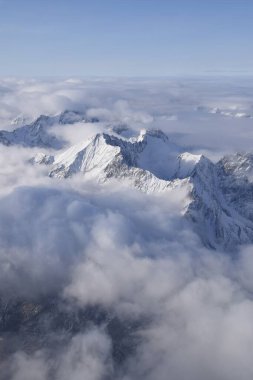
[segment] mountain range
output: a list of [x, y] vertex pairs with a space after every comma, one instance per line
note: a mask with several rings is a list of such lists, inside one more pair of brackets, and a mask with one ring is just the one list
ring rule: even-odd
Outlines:
[[[124, 125], [117, 125], [65, 149], [66, 142], [53, 135], [51, 128], [55, 125], [100, 122], [95, 118], [89, 119], [84, 112], [67, 111], [55, 116], [41, 116], [33, 122], [22, 126], [12, 131], [0, 131], [0, 143], [9, 146], [37, 147], [45, 151], [35, 155], [29, 162], [33, 165], [45, 165], [45, 170], [53, 181], [72, 181], [74, 177], [95, 180], [102, 188], [103, 184], [118, 182], [145, 194], [152, 194], [165, 202], [177, 192], [184, 195], [181, 206], [180, 214], [206, 248], [235, 254], [239, 245], [253, 243], [253, 153], [238, 153], [225, 156], [215, 163], [203, 154], [193, 154], [190, 149], [179, 145], [161, 130], [142, 130], [137, 134]], [[42, 352], [43, 358], [50, 368], [50, 379], [57, 379], [57, 364], [77, 337], [87, 333], [94, 326], [104, 332], [110, 338], [113, 367], [116, 371], [122, 371], [136, 353], [146, 327], [152, 326], [150, 316], [143, 314], [131, 317], [126, 317], [109, 306], [80, 304], [70, 297], [65, 299], [62, 293], [33, 297], [19, 296], [12, 291], [10, 299], [4, 293], [0, 297], [0, 380], [7, 380], [14, 369], [11, 358], [22, 351], [26, 367], [29, 357], [37, 359]], [[61, 240], [62, 232], [53, 236], [53, 240]], [[54, 220], [48, 229], [54, 234]], [[123, 304], [127, 307], [131, 304], [126, 297]], [[79, 237], [84, 233], [73, 226]], [[49, 236], [39, 229], [39, 236]], [[228, 304], [222, 303], [222, 309], [228, 308]], [[14, 221], [16, 217], [16, 209], [14, 203]], [[147, 206], [151, 198], [146, 196]], [[14, 234], [17, 227], [13, 222]], [[33, 207], [30, 201], [28, 209]], [[4, 270], [12, 266], [5, 265]], [[32, 234], [29, 229], [29, 239]], [[25, 274], [21, 278], [25, 280]]]
[[253, 240], [253, 205], [252, 201], [253, 189], [252, 177], [253, 169], [253, 154], [237, 154], [225, 157], [215, 164], [203, 155], [192, 154], [176, 144], [160, 130], [142, 130], [138, 136], [127, 138], [112, 130], [107, 133], [98, 133], [90, 139], [79, 143], [56, 155], [39, 154], [33, 159], [33, 163], [50, 165], [49, 176], [59, 178], [69, 178], [79, 173], [88, 178], [94, 178], [101, 183], [113, 180], [118, 180], [147, 193], [167, 193], [181, 189], [185, 189], [187, 195], [182, 205], [182, 213], [191, 224], [194, 230], [200, 237], [205, 246], [214, 249], [233, 250], [240, 244], [250, 244]]
[[103, 133], [98, 133], [88, 140], [83, 141], [64, 150], [65, 142], [53, 135], [50, 129], [53, 125], [60, 124], [91, 123], [100, 122], [95, 118], [88, 118], [85, 113], [67, 110], [56, 116], [48, 116], [42, 115], [33, 122], [15, 129], [14, 131], [0, 131], [0, 143], [8, 146], [13, 145], [21, 145], [27, 147], [49, 148], [61, 151], [51, 155], [39, 152], [31, 161], [36, 164], [44, 164], [49, 165], [49, 176], [59, 178], [69, 178], [79, 173], [86, 178], [94, 178], [100, 183], [115, 180], [125, 183], [146, 193], [162, 193], [184, 189], [187, 195], [182, 205], [182, 214], [190, 222], [193, 229], [200, 237], [205, 246], [214, 249], [233, 250], [240, 244], [253, 243], [253, 153], [239, 153], [224, 157], [216, 163], [201, 154], [193, 154], [175, 143], [163, 132], [159, 130], [141, 130], [138, 136], [132, 135], [126, 126], [116, 126]]
[[49, 116], [43, 115], [39, 116], [36, 120], [29, 124], [26, 124], [17, 128], [12, 131], [0, 130], [0, 143], [8, 146], [13, 145], [20, 145], [26, 147], [37, 147], [46, 148], [59, 149], [63, 148], [66, 142], [58, 138], [50, 131], [50, 127], [57, 124], [74, 124], [80, 122], [89, 122], [93, 123], [99, 120], [95, 118], [88, 118], [85, 113], [76, 111], [71, 111], [67, 110], [55, 116]]

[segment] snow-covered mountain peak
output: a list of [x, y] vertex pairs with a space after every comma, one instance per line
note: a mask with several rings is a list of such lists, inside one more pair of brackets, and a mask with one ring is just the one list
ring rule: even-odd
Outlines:
[[163, 180], [174, 179], [178, 166], [178, 156], [182, 151], [182, 149], [170, 141], [164, 133], [159, 131], [145, 131], [142, 139], [128, 139], [112, 133], [99, 133], [89, 140], [80, 143], [70, 148], [66, 151], [60, 154], [55, 156], [53, 169], [50, 176], [70, 176], [79, 171], [86, 174], [92, 175], [91, 171], [96, 167], [96, 171], [99, 170], [103, 173], [110, 168], [110, 172], [119, 165], [130, 168], [137, 168], [151, 173], [156, 177]]
[[91, 123], [95, 123], [99, 122], [99, 119], [95, 117], [88, 117], [85, 112], [78, 111], [72, 110], [66, 110], [56, 117], [59, 119], [57, 120], [59, 124], [74, 124], [80, 122]]
[[[169, 192], [173, 189], [179, 189], [184, 188], [188, 195], [182, 207], [182, 212], [191, 223], [196, 231], [207, 246], [214, 248], [234, 249], [237, 245], [242, 243], [246, 244], [253, 241], [253, 184], [246, 178], [253, 166], [253, 155], [242, 155], [238, 154], [230, 158], [226, 157], [216, 164], [201, 154], [193, 154], [174, 144], [166, 135], [152, 131], [142, 131], [141, 138], [129, 139], [113, 133], [98, 133], [89, 140], [81, 142], [54, 156], [39, 155], [34, 162], [50, 165], [50, 177], [67, 178], [79, 173], [88, 178], [92, 177], [101, 182], [115, 180], [126, 182], [130, 185], [144, 192], [151, 193]], [[242, 172], [247, 173], [246, 177], [242, 177]]]
[[146, 130], [148, 129], [141, 129], [141, 130], [138, 137], [137, 136], [137, 141], [142, 142], [142, 141], [146, 141], [150, 138], [154, 138], [164, 140], [162, 141], [166, 142], [168, 141], [168, 137], [164, 132], [160, 130], [154, 129]]
[[71, 111], [67, 110], [57, 115], [53, 116], [41, 115], [34, 121], [32, 123], [21, 126], [17, 128], [11, 132], [4, 130], [0, 131], [0, 143], [7, 145], [21, 145], [27, 147], [40, 147], [57, 149], [61, 149], [65, 144], [65, 142], [53, 135], [50, 129], [53, 125], [60, 124], [74, 124], [80, 122], [86, 122], [93, 123], [99, 120], [95, 118], [87, 118], [85, 113], [80, 112], [76, 111]]
[[202, 155], [195, 155], [188, 152], [184, 152], [178, 156], [178, 168], [175, 174], [175, 177], [182, 179], [190, 176], [198, 163], [201, 161], [207, 159]]
[[103, 133], [99, 133], [92, 138], [86, 141], [84, 141], [71, 147], [64, 152], [54, 157], [54, 164], [49, 176], [63, 178], [69, 177], [79, 172], [93, 176], [97, 176], [99, 177], [106, 167], [120, 152], [119, 139], [116, 137]]
[[53, 160], [46, 157], [39, 156], [34, 162], [54, 163], [49, 176], [65, 177], [69, 177], [80, 171], [85, 175], [98, 175], [99, 171], [99, 179], [103, 178], [112, 177], [117, 167], [117, 176], [124, 167], [124, 172], [133, 168], [149, 173], [159, 180], [170, 181], [177, 179], [184, 179], [190, 176], [194, 170], [199, 165], [204, 165], [204, 162], [208, 161], [204, 156], [183, 152], [183, 149], [174, 143], [161, 131], [145, 131], [141, 133], [142, 138], [133, 139], [129, 139], [113, 133], [98, 133], [87, 141], [83, 141], [54, 156]]
[[58, 116], [58, 120], [59, 124], [73, 124], [79, 122], [85, 121], [85, 116], [83, 113], [76, 111], [71, 111], [67, 110], [63, 112]]

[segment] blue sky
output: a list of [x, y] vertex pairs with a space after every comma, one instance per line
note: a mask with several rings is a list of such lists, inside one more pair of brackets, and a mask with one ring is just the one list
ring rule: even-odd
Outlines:
[[216, 73], [227, 74], [253, 73], [253, 0], [101, 0], [0, 0], [0, 76], [10, 75], [23, 76], [161, 76]]

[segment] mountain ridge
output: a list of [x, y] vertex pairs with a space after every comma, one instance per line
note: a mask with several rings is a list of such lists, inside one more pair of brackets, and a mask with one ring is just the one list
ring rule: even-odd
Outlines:
[[[147, 193], [158, 193], [185, 188], [188, 195], [182, 212], [192, 225], [206, 246], [213, 249], [233, 250], [238, 244], [248, 244], [253, 241], [253, 202], [251, 207], [252, 215], [240, 211], [242, 201], [240, 199], [242, 191], [234, 173], [227, 173], [224, 168], [228, 166], [228, 158], [224, 158], [215, 164], [203, 155], [195, 155], [178, 146], [173, 142], [162, 131], [156, 130], [142, 130], [139, 135], [128, 139], [114, 133], [98, 133], [89, 140], [71, 147], [59, 155], [51, 156], [42, 155], [33, 160], [37, 163], [50, 164], [49, 176], [57, 178], [68, 178], [78, 173], [82, 174], [88, 178], [95, 178], [98, 182], [103, 183], [114, 179], [126, 182], [137, 189]], [[233, 203], [227, 194], [231, 191], [230, 187], [234, 188], [234, 194], [236, 199]], [[249, 196], [244, 196], [244, 209], [248, 209]], [[248, 185], [249, 188], [253, 195], [253, 185]], [[243, 183], [248, 183], [244, 178]], [[242, 162], [237, 160], [238, 165]]]
[[25, 124], [11, 131], [4, 130], [0, 130], [0, 143], [7, 146], [18, 145], [26, 147], [32, 147], [49, 148], [57, 150], [62, 149], [66, 145], [66, 141], [58, 138], [50, 131], [50, 127], [57, 124], [74, 124], [80, 122], [87, 122], [94, 123], [99, 120], [96, 118], [88, 118], [85, 113], [76, 111], [71, 111], [67, 110], [55, 116], [40, 115], [37, 119], [29, 124]]

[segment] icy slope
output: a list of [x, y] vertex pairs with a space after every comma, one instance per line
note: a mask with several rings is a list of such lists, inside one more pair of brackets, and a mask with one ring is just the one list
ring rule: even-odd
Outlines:
[[135, 139], [134, 138], [126, 139], [114, 134], [102, 133], [95, 136], [89, 141], [76, 145], [60, 155], [56, 155], [54, 159], [54, 166], [49, 176], [68, 177], [78, 172], [91, 175], [98, 176], [100, 180], [114, 176], [117, 177], [122, 175], [128, 169], [134, 168], [152, 173], [157, 179], [166, 180], [173, 179], [176, 173], [179, 169], [179, 160], [178, 156], [183, 150], [171, 142], [166, 135], [159, 131], [142, 131], [139, 137]]

